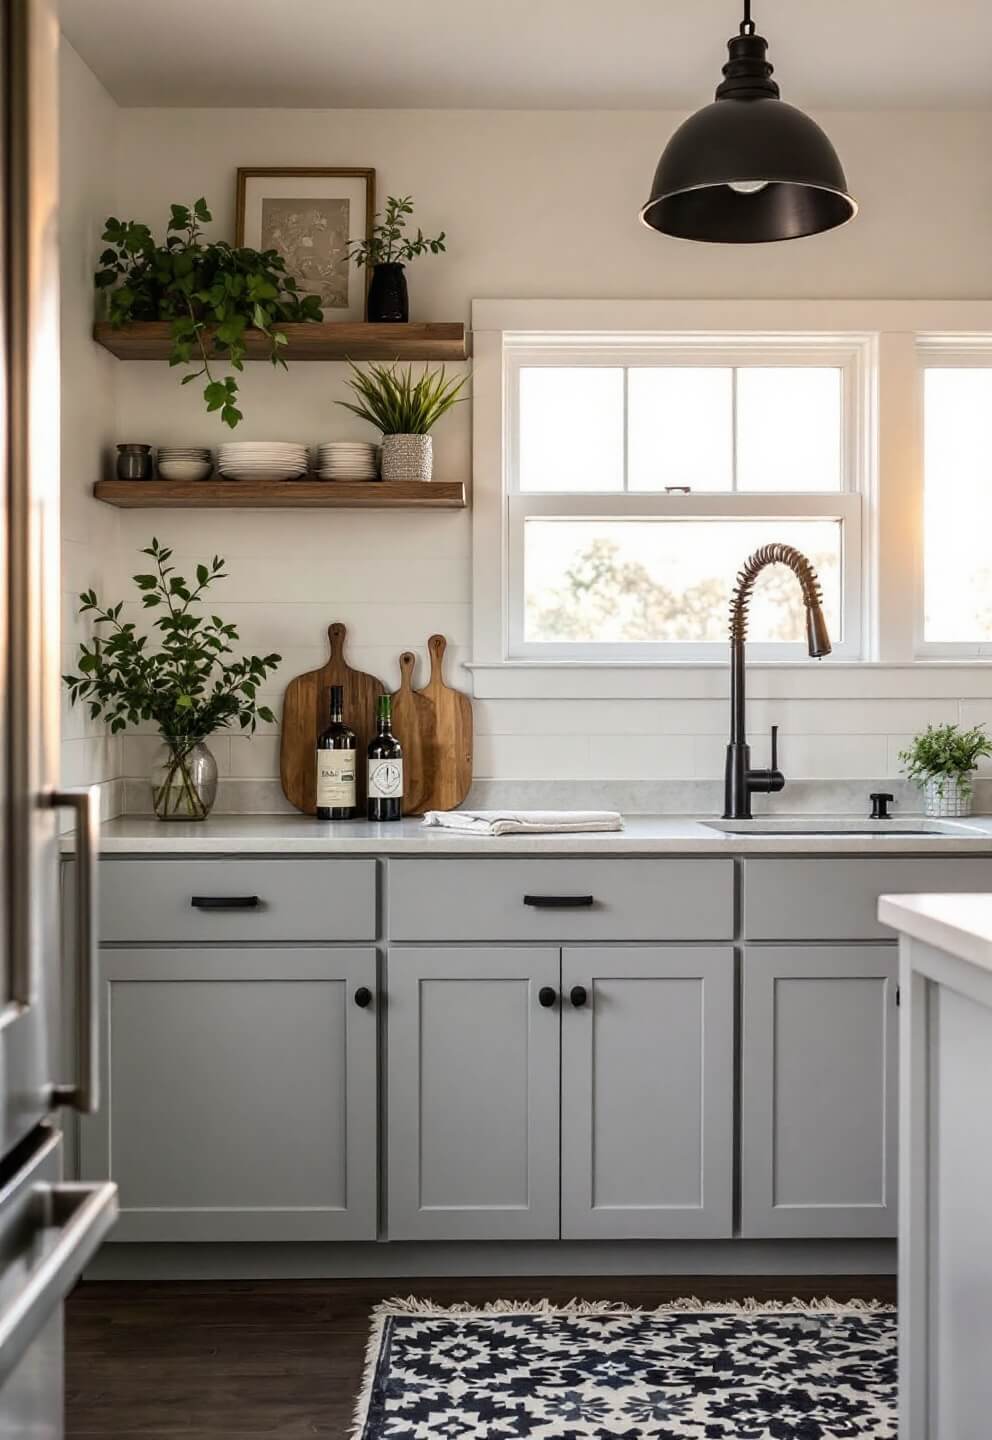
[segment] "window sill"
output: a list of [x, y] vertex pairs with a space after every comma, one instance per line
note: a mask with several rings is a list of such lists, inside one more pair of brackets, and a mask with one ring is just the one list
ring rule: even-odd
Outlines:
[[[466, 662], [476, 699], [652, 699], [721, 698], [729, 693], [729, 661], [612, 662], [511, 660], [500, 662]], [[863, 699], [992, 697], [992, 660], [951, 658], [895, 663], [865, 661], [755, 660], [748, 662], [748, 694], [754, 698]]]

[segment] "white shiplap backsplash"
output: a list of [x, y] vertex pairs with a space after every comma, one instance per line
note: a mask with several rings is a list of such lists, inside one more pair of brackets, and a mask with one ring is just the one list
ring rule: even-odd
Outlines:
[[[636, 213], [662, 141], [682, 116], [662, 113], [231, 110], [119, 110], [69, 48], [63, 57], [64, 233], [64, 519], [67, 664], [82, 630], [72, 614], [77, 590], [92, 582], [110, 599], [122, 598], [152, 534], [173, 546], [179, 569], [218, 552], [227, 559], [228, 578], [216, 588], [217, 610], [239, 626], [244, 647], [284, 655], [269, 701], [278, 714], [284, 682], [325, 659], [326, 625], [337, 619], [349, 626], [349, 660], [395, 686], [399, 651], [416, 649], [425, 679], [426, 638], [436, 630], [449, 637], [448, 679], [467, 690], [471, 624], [471, 526], [468, 512], [417, 515], [376, 512], [113, 511], [91, 499], [99, 455], [108, 474], [114, 439], [217, 445], [226, 435], [166, 366], [116, 363], [89, 341], [92, 272], [103, 218], [110, 211], [164, 225], [169, 203], [207, 195], [216, 218], [213, 235], [233, 234], [234, 175], [237, 165], [375, 165], [379, 196], [413, 193], [423, 228], [448, 230], [449, 252], [411, 267], [412, 317], [467, 321], [473, 297], [966, 297], [988, 294], [992, 203], [973, 177], [984, 167], [989, 116], [965, 112], [831, 114], [830, 131], [845, 158], [863, 212], [854, 225], [789, 247], [748, 247], [729, 264], [722, 247], [672, 245], [636, 224]], [[607, 700], [482, 699], [475, 702], [477, 802], [556, 805], [581, 800], [633, 810], [713, 810], [718, 803], [727, 723], [724, 674], [693, 696], [674, 674], [653, 699]], [[893, 671], [865, 686], [855, 670], [825, 699], [797, 684], [785, 700], [763, 698], [756, 682], [749, 720], [757, 764], [765, 763], [769, 724], [781, 725], [781, 761], [791, 783], [775, 806], [864, 810], [868, 788], [898, 788], [898, 749], [930, 720], [992, 721], [992, 693], [983, 670], [957, 667], [955, 688], [930, 682], [925, 671]], [[343, 365], [306, 364], [285, 375], [251, 364], [243, 375], [244, 439], [367, 437], [334, 400], [345, 397]], [[144, 809], [152, 737], [138, 734], [111, 743], [77, 714], [64, 716], [66, 781], [126, 779], [127, 804]], [[254, 740], [224, 733], [210, 741], [222, 771], [221, 807], [262, 811], [280, 808], [277, 732], [265, 727]], [[437, 478], [470, 480], [470, 415], [462, 405], [436, 431]], [[595, 202], [574, 225], [574, 194], [586, 190], [595, 175]]]

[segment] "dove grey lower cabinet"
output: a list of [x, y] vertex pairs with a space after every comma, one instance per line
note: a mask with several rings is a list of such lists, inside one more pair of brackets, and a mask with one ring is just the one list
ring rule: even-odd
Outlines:
[[896, 945], [874, 916], [878, 893], [985, 888], [987, 857], [716, 856], [441, 857], [124, 855], [101, 860], [103, 1093], [99, 1113], [80, 1122], [80, 1176], [118, 1182], [122, 1212], [112, 1242], [876, 1239], [896, 1234]]
[[392, 947], [389, 957], [388, 1082], [388, 1233], [390, 1239], [538, 1239], [730, 1237], [733, 1223], [732, 1157], [734, 960], [732, 947], [628, 946]]

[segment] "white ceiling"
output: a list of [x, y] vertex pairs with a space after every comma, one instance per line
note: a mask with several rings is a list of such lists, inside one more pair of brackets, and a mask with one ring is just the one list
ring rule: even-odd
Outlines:
[[[656, 109], [695, 107], [711, 95], [740, 13], [736, 0], [492, 0], [377, 0], [157, 0], [60, 0], [64, 28], [69, 40], [121, 105], [214, 106]], [[992, 108], [992, 0], [753, 0], [759, 31], [767, 37], [784, 99], [813, 108]]]

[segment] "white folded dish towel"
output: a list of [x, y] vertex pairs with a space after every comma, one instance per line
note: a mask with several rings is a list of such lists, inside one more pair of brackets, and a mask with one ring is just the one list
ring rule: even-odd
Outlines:
[[431, 811], [424, 814], [423, 825], [445, 828], [475, 835], [496, 836], [543, 833], [589, 833], [619, 831], [623, 829], [623, 818], [618, 812], [602, 811], [478, 810], [460, 810], [447, 812]]

